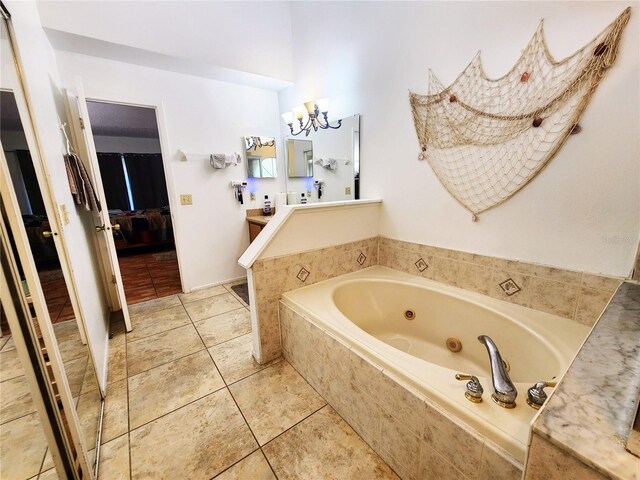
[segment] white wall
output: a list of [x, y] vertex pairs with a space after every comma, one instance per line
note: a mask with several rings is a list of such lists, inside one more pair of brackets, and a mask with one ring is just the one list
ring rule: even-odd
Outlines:
[[[75, 207], [70, 191], [62, 156], [64, 150], [60, 126], [61, 116], [64, 122], [64, 109], [55, 55], [40, 24], [37, 10], [33, 2], [5, 2], [11, 14], [28, 95], [34, 108], [32, 112], [41, 153], [46, 166], [56, 205], [66, 204], [69, 215], [69, 224], [64, 226], [61, 233], [65, 240], [67, 256], [74, 274], [74, 282], [91, 349], [97, 369], [99, 382], [104, 387], [106, 383], [106, 364], [108, 348], [108, 322], [109, 310], [104, 291], [94, 243], [95, 226], [90, 213]], [[42, 173], [36, 163], [36, 172], [39, 176], [39, 181], [43, 180]], [[29, 146], [33, 156], [34, 146]], [[21, 109], [23, 119], [25, 111]], [[19, 110], [22, 104], [18, 101]]]
[[158, 138], [127, 137], [117, 136], [94, 135], [94, 140], [97, 152], [114, 153], [161, 153], [161, 148], [160, 143]]
[[[167, 176], [179, 262], [185, 288], [189, 290], [244, 276], [246, 271], [238, 266], [237, 260], [249, 244], [245, 209], [262, 207], [262, 200], [251, 202], [247, 193], [244, 206], [235, 201], [230, 181], [247, 180], [245, 163], [222, 170], [212, 169], [207, 157], [181, 162], [178, 149], [190, 153], [243, 153], [245, 135], [277, 137], [277, 151], [281, 151], [277, 94], [269, 91], [66, 52], [56, 51], [63, 86], [73, 87], [76, 74], [82, 77], [87, 98], [120, 102], [155, 107], [162, 105], [163, 118], [159, 118], [159, 123], [164, 122], [166, 129], [166, 151], [162, 151]], [[255, 191], [257, 200], [268, 194], [272, 199], [281, 188], [279, 179], [250, 179], [249, 188]], [[193, 194], [193, 206], [179, 206], [179, 194]], [[163, 128], [159, 125], [162, 137]]]
[[[639, 2], [293, 2], [291, 8], [294, 49], [294, 85], [279, 94], [281, 113], [308, 99], [331, 97], [331, 118], [361, 113], [361, 198], [383, 198], [381, 234], [389, 237], [484, 254], [542, 263], [567, 268], [620, 276], [629, 275], [640, 231], [640, 152], [638, 138], [640, 131]], [[580, 48], [618, 16], [631, 3], [633, 10], [616, 65], [608, 72], [581, 121], [583, 132], [571, 139], [535, 180], [504, 204], [480, 215], [479, 223], [471, 223], [471, 215], [448, 194], [426, 163], [416, 160], [419, 149], [408, 98], [409, 90], [426, 93], [428, 67], [446, 84], [452, 82], [480, 48], [488, 76], [498, 77], [510, 70], [543, 17], [549, 49], [559, 60]], [[326, 41], [318, 41], [317, 32], [308, 25], [321, 25]], [[281, 122], [282, 133], [286, 135], [286, 126]]]

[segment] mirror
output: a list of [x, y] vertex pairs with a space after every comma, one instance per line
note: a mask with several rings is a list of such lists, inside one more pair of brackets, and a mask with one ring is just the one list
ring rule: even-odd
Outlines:
[[313, 144], [312, 140], [308, 140], [289, 138], [286, 140], [287, 150], [287, 163], [288, 177], [290, 178], [313, 177]]
[[[36, 144], [20, 77], [15, 67], [12, 45], [7, 24], [4, 18], [1, 22], [0, 49], [0, 140], [12, 188], [17, 200], [14, 205], [6, 206], [8, 215], [24, 224], [24, 233], [9, 230], [12, 238], [23, 240], [25, 234], [43, 296], [43, 302], [49, 314], [47, 318], [37, 318], [32, 307], [30, 320], [38, 334], [38, 341], [45, 356], [46, 348], [41, 331], [46, 321], [52, 329], [54, 339], [62, 362], [60, 369], [66, 377], [70, 396], [75, 406], [84, 445], [90, 465], [95, 468], [96, 449], [102, 409], [102, 394], [99, 387], [90, 349], [86, 343], [86, 330], [82, 321], [75, 317], [73, 291], [68, 285], [58, 253], [61, 245], [55, 244], [46, 206], [51, 204], [48, 187], [37, 152], [31, 152], [30, 147]], [[0, 378], [0, 428], [7, 433], [0, 440], [0, 478], [19, 478], [14, 473], [27, 474], [24, 478], [51, 476], [54, 463], [46, 442], [42, 442], [35, 448], [36, 439], [42, 436], [43, 427], [31, 396], [34, 387], [25, 376], [19, 362], [9, 326], [0, 304], [0, 364], [2, 371]], [[20, 265], [20, 279], [26, 296], [36, 295], [38, 290], [27, 284], [25, 270], [32, 265]], [[55, 388], [60, 388], [62, 379], [57, 379]], [[3, 215], [4, 223], [8, 226], [9, 220]], [[51, 362], [56, 362], [52, 356], [47, 356]], [[17, 433], [13, 437], [8, 432]]]
[[[291, 136], [285, 137], [287, 160], [287, 169], [286, 188], [289, 198], [300, 198], [303, 192], [310, 202], [338, 201], [359, 199], [360, 163], [360, 114], [341, 119], [340, 129], [321, 129], [311, 132], [303, 139]], [[330, 124], [337, 127], [338, 120]]]
[[248, 178], [273, 178], [277, 177], [277, 167], [275, 138], [271, 137], [253, 136], [244, 136], [247, 170]]

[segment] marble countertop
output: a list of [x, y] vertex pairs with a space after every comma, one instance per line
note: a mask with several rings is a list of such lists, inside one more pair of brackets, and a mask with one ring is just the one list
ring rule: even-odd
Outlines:
[[632, 423], [640, 391], [640, 285], [626, 282], [620, 286], [562, 380], [534, 423], [533, 431], [593, 468], [609, 479], [640, 479], [640, 459], [625, 450], [625, 443]]
[[266, 225], [273, 217], [273, 215], [268, 216], [260, 215], [253, 215], [251, 216], [247, 216], [246, 218], [248, 222], [257, 224], [262, 225]]

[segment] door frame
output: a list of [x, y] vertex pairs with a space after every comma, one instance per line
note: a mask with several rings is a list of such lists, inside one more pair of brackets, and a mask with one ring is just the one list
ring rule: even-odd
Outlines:
[[181, 242], [177, 233], [180, 223], [177, 213], [180, 206], [174, 181], [170, 173], [172, 170], [170, 162], [169, 148], [169, 144], [166, 125], [164, 101], [156, 104], [148, 104], [136, 102], [129, 102], [117, 99], [118, 98], [107, 94], [93, 95], [85, 93], [86, 101], [119, 105], [139, 107], [151, 109], [155, 110], [160, 146], [160, 151], [163, 163], [164, 175], [169, 201], [170, 211], [173, 228], [173, 234], [179, 270], [182, 292], [190, 292], [190, 287], [184, 267], [186, 263], [182, 254]]

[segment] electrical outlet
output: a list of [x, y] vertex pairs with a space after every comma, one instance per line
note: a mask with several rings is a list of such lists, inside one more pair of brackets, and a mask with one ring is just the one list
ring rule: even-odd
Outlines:
[[345, 188], [345, 195], [350, 195], [351, 193], [351, 188], [352, 187], [348, 186], [346, 187]]
[[181, 193], [180, 198], [181, 205], [192, 205], [192, 195], [190, 194], [182, 194]]

